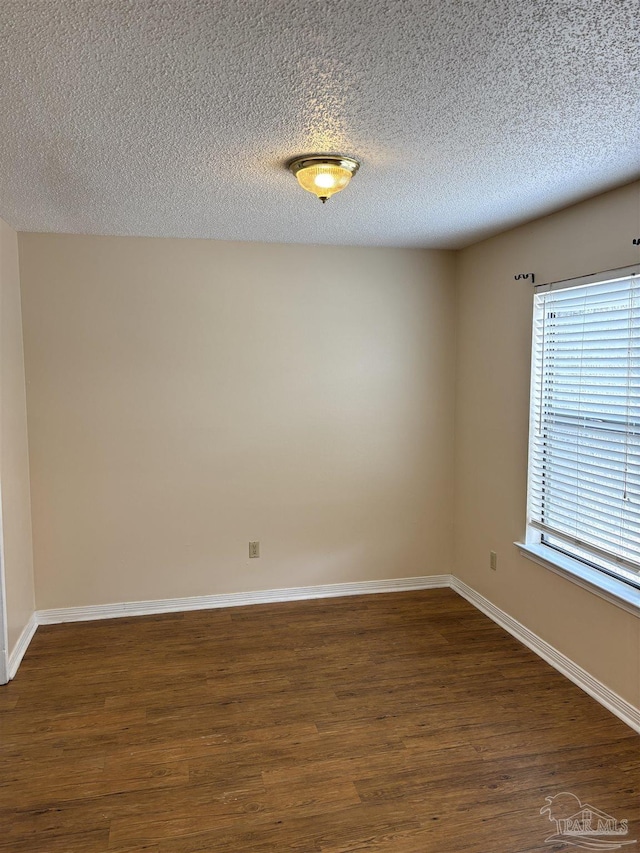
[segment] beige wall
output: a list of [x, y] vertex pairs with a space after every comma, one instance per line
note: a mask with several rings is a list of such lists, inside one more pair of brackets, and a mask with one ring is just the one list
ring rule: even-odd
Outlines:
[[[514, 274], [533, 271], [539, 283], [577, 276], [639, 262], [640, 256], [631, 239], [640, 235], [640, 183], [632, 184], [468, 248], [458, 255], [455, 570], [459, 577], [627, 699], [640, 708], [640, 620], [521, 556], [512, 543], [525, 537], [527, 455], [532, 302], [532, 285], [514, 281]], [[498, 572], [489, 570], [489, 550], [498, 552]]]
[[[514, 281], [514, 273], [534, 271], [539, 281], [575, 276], [639, 261], [632, 239], [640, 233], [640, 184], [630, 185], [468, 248], [457, 255], [457, 318], [452, 254], [413, 250], [362, 249], [26, 234], [20, 237], [38, 608], [47, 608], [453, 572], [631, 702], [640, 707], [640, 620], [521, 556], [512, 543], [524, 537], [532, 296], [531, 284]], [[261, 540], [262, 558], [248, 561], [248, 540]], [[456, 502], [452, 504], [454, 403]], [[489, 550], [498, 552], [498, 572], [489, 570]]]
[[[31, 460], [37, 607], [47, 608], [433, 574], [451, 570], [455, 295], [452, 254], [441, 252], [24, 234], [20, 239]], [[248, 541], [261, 541], [261, 558], [248, 560]]]
[[2, 494], [2, 528], [7, 618], [8, 650], [11, 654], [34, 609], [34, 588], [27, 432], [25, 388], [17, 235], [6, 223], [0, 220], [0, 478]]

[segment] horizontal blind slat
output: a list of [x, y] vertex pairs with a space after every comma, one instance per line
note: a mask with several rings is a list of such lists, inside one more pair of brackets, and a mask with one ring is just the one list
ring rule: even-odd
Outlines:
[[640, 572], [640, 276], [612, 281], [584, 284], [535, 294], [534, 307], [529, 492], [529, 514], [532, 525], [598, 553], [602, 559], [623, 562]]

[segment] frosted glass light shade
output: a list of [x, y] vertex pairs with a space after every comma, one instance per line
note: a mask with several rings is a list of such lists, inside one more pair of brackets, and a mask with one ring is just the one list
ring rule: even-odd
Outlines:
[[351, 158], [338, 156], [334, 157], [309, 156], [297, 158], [289, 164], [289, 168], [296, 177], [301, 187], [317, 196], [323, 203], [333, 195], [346, 187], [352, 176], [359, 167], [359, 162]]

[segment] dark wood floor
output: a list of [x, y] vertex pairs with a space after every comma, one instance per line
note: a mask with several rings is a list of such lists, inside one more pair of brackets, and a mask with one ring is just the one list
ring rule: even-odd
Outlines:
[[15, 680], [0, 691], [0, 850], [15, 853], [228, 853], [347, 853], [518, 853], [571, 848], [544, 844], [555, 828], [540, 812], [546, 797], [566, 791], [630, 824], [629, 839], [640, 838], [640, 737], [451, 591], [434, 590], [40, 627]]

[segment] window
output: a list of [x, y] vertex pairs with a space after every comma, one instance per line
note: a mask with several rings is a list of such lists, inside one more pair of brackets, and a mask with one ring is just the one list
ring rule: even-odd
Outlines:
[[634, 587], [640, 586], [640, 268], [632, 268], [537, 288], [534, 300], [534, 315], [528, 496], [528, 543], [544, 546], [546, 554], [562, 555]]

